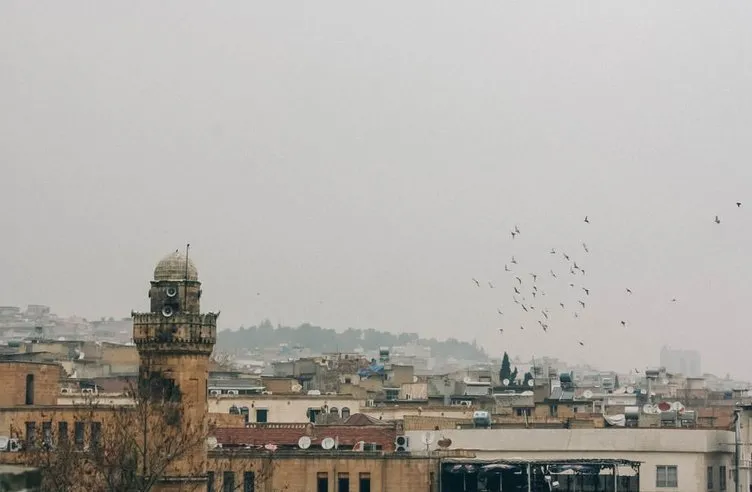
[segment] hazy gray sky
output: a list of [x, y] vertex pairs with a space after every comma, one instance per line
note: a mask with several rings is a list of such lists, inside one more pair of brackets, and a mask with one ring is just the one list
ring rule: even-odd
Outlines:
[[[265, 317], [284, 323], [416, 331], [425, 336], [475, 338], [492, 353], [543, 354], [623, 369], [657, 362], [660, 345], [702, 349], [704, 369], [752, 378], [747, 364], [752, 237], [752, 137], [752, 5], [748, 2], [371, 2], [76, 2], [7, 0], [0, 3], [0, 166], [1, 178], [0, 304], [48, 303], [60, 314], [128, 316], [131, 309], [146, 309], [148, 284], [157, 260], [189, 241], [205, 288], [204, 309], [222, 309], [221, 328], [257, 323]], [[503, 268], [512, 254], [525, 283], [535, 271], [547, 298], [533, 303], [555, 311], [548, 336], [511, 301], [513, 281]], [[552, 246], [570, 252], [587, 271], [572, 290], [562, 259], [548, 254]], [[568, 307], [582, 297], [588, 305], [578, 320]], [[558, 283], [545, 273], [553, 267], [566, 279]], [[522, 235], [513, 242], [508, 231], [518, 223]], [[592, 292], [573, 294], [582, 283]]]

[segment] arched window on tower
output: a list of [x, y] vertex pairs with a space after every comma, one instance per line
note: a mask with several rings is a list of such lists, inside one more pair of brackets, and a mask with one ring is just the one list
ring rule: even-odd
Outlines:
[[28, 374], [26, 378], [25, 405], [34, 405], [34, 375]]
[[337, 407], [331, 407], [329, 413], [335, 415], [339, 416], [339, 411]]
[[346, 419], [350, 417], [350, 409], [347, 407], [343, 407], [341, 411], [341, 417], [342, 419]]

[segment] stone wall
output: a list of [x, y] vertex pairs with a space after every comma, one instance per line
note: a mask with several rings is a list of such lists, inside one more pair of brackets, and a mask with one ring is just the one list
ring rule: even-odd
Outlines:
[[62, 374], [61, 365], [54, 363], [21, 362], [11, 361], [0, 361], [0, 403], [0, 407], [19, 406], [26, 405], [26, 398], [27, 376], [33, 376], [33, 405], [55, 405], [60, 392], [60, 381]]

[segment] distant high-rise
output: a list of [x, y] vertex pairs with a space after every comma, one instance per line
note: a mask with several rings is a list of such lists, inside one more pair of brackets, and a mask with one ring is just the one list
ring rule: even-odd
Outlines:
[[667, 346], [663, 346], [660, 355], [660, 365], [665, 368], [668, 373], [680, 373], [687, 377], [698, 377], [702, 376], [701, 361], [701, 357], [699, 352], [694, 350], [689, 350], [673, 349]]

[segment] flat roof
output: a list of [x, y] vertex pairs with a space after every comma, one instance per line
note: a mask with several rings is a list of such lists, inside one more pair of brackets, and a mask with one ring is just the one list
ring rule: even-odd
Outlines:
[[491, 460], [476, 458], [442, 458], [442, 464], [496, 464], [519, 465], [531, 464], [566, 465], [582, 464], [599, 465], [624, 465], [629, 466], [642, 464], [644, 462], [624, 459], [598, 458], [586, 458], [544, 459], [529, 459], [521, 458], [495, 459]]

